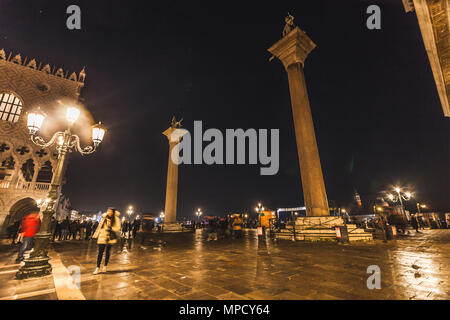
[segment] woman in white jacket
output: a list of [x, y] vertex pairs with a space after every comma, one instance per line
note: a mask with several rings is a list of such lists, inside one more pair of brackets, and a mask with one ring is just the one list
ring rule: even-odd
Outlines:
[[121, 229], [120, 217], [120, 212], [119, 212], [113, 208], [108, 208], [107, 212], [103, 214], [102, 218], [93, 236], [93, 239], [97, 239], [98, 249], [97, 266], [93, 274], [98, 274], [100, 271], [100, 267], [104, 253], [106, 250], [104, 268], [103, 266], [102, 272], [106, 272], [107, 266], [110, 258], [110, 254], [111, 248], [113, 244], [117, 243], [118, 234]]

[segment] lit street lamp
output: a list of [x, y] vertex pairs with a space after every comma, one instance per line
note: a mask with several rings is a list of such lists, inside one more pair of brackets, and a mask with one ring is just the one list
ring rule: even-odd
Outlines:
[[163, 221], [165, 216], [164, 212], [161, 212], [160, 215], [161, 223]]
[[129, 206], [127, 211], [128, 217], [128, 235], [129, 239], [131, 235], [131, 216], [134, 212], [134, 210], [132, 206]]
[[56, 132], [51, 139], [47, 142], [37, 134], [41, 128], [46, 116], [40, 109], [28, 113], [27, 124], [29, 130], [31, 141], [44, 149], [56, 144], [56, 148], [58, 152], [58, 158], [56, 167], [53, 175], [49, 192], [47, 196], [48, 201], [44, 202], [43, 215], [39, 233], [36, 234], [34, 240], [35, 241], [34, 250], [28, 259], [24, 260], [24, 264], [19, 270], [16, 275], [16, 279], [22, 279], [49, 275], [52, 270], [47, 252], [51, 237], [50, 228], [50, 221], [55, 212], [55, 206], [60, 192], [68, 153], [75, 149], [83, 155], [92, 154], [102, 141], [105, 133], [105, 128], [100, 123], [92, 126], [92, 136], [93, 146], [88, 146], [83, 149], [80, 145], [80, 138], [76, 135], [71, 133], [71, 127], [77, 120], [80, 114], [79, 108], [69, 107], [66, 110], [66, 117], [68, 124], [67, 129], [63, 132]]
[[36, 202], [38, 208], [44, 207], [49, 203], [50, 199], [48, 198], [44, 199], [46, 200], [38, 199]]
[[129, 216], [129, 221], [131, 221], [131, 215], [133, 214], [134, 210], [132, 206], [129, 206], [128, 210], [127, 211], [127, 212]]
[[413, 197], [412, 196], [411, 192], [405, 191], [407, 192], [401, 191], [403, 190], [399, 187], [395, 187], [394, 189], [397, 194], [396, 195], [392, 194], [388, 194], [388, 199], [394, 203], [399, 202], [401, 207], [402, 213], [405, 219], [406, 219], [406, 214], [404, 209], [403, 200], [407, 201], [411, 199]]
[[263, 205], [260, 203], [258, 203], [258, 205], [255, 209], [256, 212], [260, 212], [265, 210], [265, 208], [261, 206]]
[[420, 208], [424, 209], [428, 207], [424, 204], [417, 203], [416, 206], [417, 206], [418, 214], [421, 214], [421, 212]]
[[200, 208], [196, 211], [195, 215], [196, 213], [197, 219], [198, 221], [199, 219], [202, 214], [202, 212]]
[[260, 212], [264, 211], [265, 209], [260, 202], [259, 204], [258, 202], [257, 208], [256, 206], [255, 210], [258, 214], [258, 222], [261, 227], [261, 216]]

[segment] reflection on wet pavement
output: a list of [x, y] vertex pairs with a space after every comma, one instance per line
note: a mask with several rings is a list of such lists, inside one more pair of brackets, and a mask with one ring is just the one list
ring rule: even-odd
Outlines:
[[[448, 299], [450, 295], [450, 230], [428, 230], [385, 244], [380, 242], [340, 245], [333, 243], [309, 243], [264, 239], [258, 240], [255, 231], [248, 231], [242, 239], [225, 239], [207, 242], [204, 233], [198, 232], [163, 236], [153, 235], [147, 246], [136, 243], [121, 252], [118, 247], [114, 248], [107, 274], [92, 275], [96, 259], [96, 246], [94, 242], [73, 241], [54, 244], [54, 248], [60, 255], [65, 266], [78, 265], [82, 272], [81, 291], [87, 299], [372, 299]], [[378, 265], [381, 270], [381, 290], [368, 290], [366, 283], [368, 277], [367, 268], [372, 265]]]

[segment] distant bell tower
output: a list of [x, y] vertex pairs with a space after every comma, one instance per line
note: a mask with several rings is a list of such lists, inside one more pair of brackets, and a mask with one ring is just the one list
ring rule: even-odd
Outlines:
[[362, 207], [362, 202], [360, 196], [356, 190], [355, 189], [354, 196], [355, 202], [357, 203], [358, 207]]

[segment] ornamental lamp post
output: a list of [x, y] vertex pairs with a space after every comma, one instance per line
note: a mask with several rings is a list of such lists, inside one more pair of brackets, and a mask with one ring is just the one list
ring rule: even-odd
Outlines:
[[400, 187], [395, 187], [394, 189], [397, 194], [398, 195], [388, 194], [388, 199], [394, 203], [399, 202], [401, 207], [401, 211], [405, 220], [407, 220], [406, 213], [404, 207], [403, 200], [405, 201], [409, 201], [413, 196], [411, 192], [407, 191], [404, 192]]
[[419, 216], [421, 213], [422, 213], [420, 209], [420, 208], [424, 209], [428, 207], [424, 204], [416, 203], [417, 208]]
[[347, 212], [345, 208], [341, 208], [340, 211], [341, 218], [343, 219], [344, 225], [345, 227], [347, 224]]
[[198, 222], [199, 220], [199, 219], [202, 214], [202, 212], [200, 208], [196, 211], [195, 215], [196, 213], [197, 217]]
[[130, 205], [127, 211], [128, 215], [128, 236], [130, 240], [131, 237], [131, 216], [134, 212], [134, 208], [131, 206]]
[[51, 236], [50, 229], [50, 222], [51, 218], [55, 213], [55, 208], [61, 187], [68, 155], [74, 148], [83, 155], [93, 154], [102, 141], [106, 131], [101, 123], [97, 124], [92, 127], [92, 136], [93, 146], [81, 147], [79, 136], [71, 133], [71, 127], [77, 121], [81, 111], [73, 106], [66, 109], [66, 118], [68, 125], [64, 132], [60, 131], [56, 132], [48, 142], [37, 134], [41, 128], [47, 115], [39, 109], [29, 112], [27, 119], [27, 126], [29, 130], [31, 141], [36, 145], [44, 149], [55, 145], [58, 152], [57, 164], [52, 179], [47, 198], [41, 206], [43, 208], [42, 219], [39, 233], [35, 234], [35, 242], [34, 249], [29, 258], [24, 261], [16, 275], [16, 279], [22, 279], [45, 276], [51, 274], [52, 268], [49, 262], [50, 259], [47, 254]]
[[127, 212], [129, 216], [129, 221], [131, 221], [131, 215], [133, 214], [134, 210], [132, 206], [129, 206], [128, 210], [127, 211]]
[[260, 226], [261, 224], [261, 222], [260, 213], [258, 212], [262, 211], [262, 205], [261, 203], [257, 203], [259, 204], [255, 207], [255, 211], [257, 212], [258, 222]]

